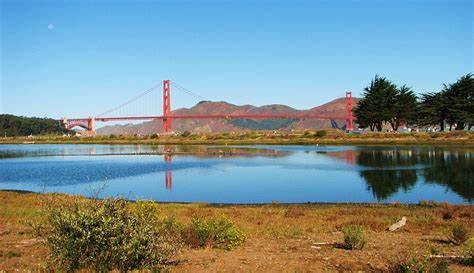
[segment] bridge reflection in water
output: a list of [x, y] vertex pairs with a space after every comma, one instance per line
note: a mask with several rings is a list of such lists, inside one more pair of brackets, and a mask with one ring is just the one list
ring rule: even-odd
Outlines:
[[[42, 190], [46, 188], [60, 191], [77, 193], [78, 188], [88, 188], [84, 192], [88, 193], [91, 185], [103, 186], [104, 183], [110, 183], [111, 190], [121, 194], [131, 186], [119, 181], [133, 183], [132, 190], [148, 195], [146, 185], [141, 185], [137, 181], [149, 181], [155, 188], [158, 181], [161, 196], [171, 198], [181, 195], [194, 196], [193, 187], [203, 187], [204, 192], [215, 185], [211, 181], [221, 181], [229, 176], [229, 185], [243, 191], [239, 194], [245, 194], [244, 186], [258, 184], [268, 191], [278, 187], [272, 181], [291, 184], [284, 190], [305, 190], [309, 195], [311, 190], [315, 191], [314, 200], [324, 200], [324, 196], [316, 196], [322, 190], [327, 190], [331, 194], [337, 195], [340, 188], [353, 187], [354, 191], [361, 187], [360, 197], [367, 192], [372, 193], [363, 201], [391, 201], [402, 200], [417, 201], [416, 198], [432, 198], [443, 201], [453, 198], [454, 202], [474, 202], [474, 150], [470, 148], [435, 146], [377, 146], [373, 147], [327, 146], [209, 146], [200, 145], [182, 146], [113, 145], [58, 145], [18, 146], [0, 146], [0, 188], [11, 188], [23, 190]], [[183, 187], [176, 188], [179, 178], [197, 182]], [[203, 168], [209, 171], [193, 177], [192, 173]], [[232, 173], [223, 177], [219, 171], [224, 169]], [[297, 196], [294, 200], [307, 200]], [[328, 175], [328, 179], [322, 178], [321, 174]], [[172, 189], [173, 197], [162, 192], [171, 193]], [[278, 194], [277, 188], [272, 194]], [[462, 201], [455, 201], [458, 196]], [[343, 200], [348, 197], [341, 195]]]
[[[165, 166], [168, 168], [165, 171], [165, 181], [166, 189], [171, 190], [172, 188], [172, 170], [168, 169], [169, 167], [170, 166]], [[165, 145], [164, 148], [164, 159], [165, 163], [169, 163], [166, 165], [170, 165], [170, 164], [172, 161], [171, 148], [169, 145]]]
[[[165, 181], [166, 189], [171, 190], [172, 188], [172, 171], [170, 170], [166, 170], [165, 173]], [[169, 154], [165, 154], [164, 157], [164, 161], [167, 163], [171, 163], [172, 159], [172, 156]]]
[[[330, 157], [345, 162], [347, 166], [359, 173], [359, 177], [365, 182], [367, 191], [371, 191], [376, 201], [384, 201], [400, 192], [410, 192], [419, 183], [440, 185], [455, 193], [470, 203], [474, 198], [474, 170], [472, 163], [474, 153], [470, 150], [457, 149], [451, 149], [443, 147], [378, 147], [369, 149], [360, 148], [335, 151], [315, 151], [318, 155]], [[269, 157], [284, 157], [295, 153], [295, 151], [285, 151], [268, 148], [257, 149], [225, 148], [219, 147], [218, 150], [210, 149], [194, 153], [194, 156], [206, 158], [227, 156], [248, 157], [262, 156]], [[173, 186], [172, 159], [173, 154], [183, 155], [183, 149], [172, 146], [165, 146], [163, 155], [165, 164], [164, 176], [166, 189], [171, 191]]]

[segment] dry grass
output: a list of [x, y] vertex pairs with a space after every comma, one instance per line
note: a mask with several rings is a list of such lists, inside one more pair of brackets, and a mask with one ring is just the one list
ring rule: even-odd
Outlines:
[[[443, 232], [455, 222], [460, 222], [470, 230], [471, 234], [474, 230], [474, 207], [466, 205], [462, 206], [444, 205], [439, 206], [362, 204], [312, 204], [290, 205], [281, 204], [253, 205], [175, 204], [171, 202], [157, 205], [160, 215], [173, 218], [185, 224], [190, 222], [193, 215], [208, 217], [224, 216], [235, 221], [244, 231], [248, 240], [235, 250], [227, 253], [217, 250], [187, 250], [178, 257], [177, 265], [173, 267], [173, 271], [193, 271], [200, 272], [221, 270], [230, 271], [273, 271], [296, 270], [305, 268], [343, 270], [382, 270], [387, 268], [389, 258], [407, 249], [424, 252], [428, 244], [433, 245], [442, 253], [453, 255], [462, 255], [464, 246], [456, 246], [446, 242]], [[34, 231], [27, 223], [39, 220], [42, 214], [42, 203], [48, 195], [0, 191], [0, 253], [4, 254], [12, 251], [20, 253], [19, 257], [0, 256], [0, 268], [9, 270], [18, 269], [37, 269], [46, 258], [46, 250], [39, 244], [30, 245], [19, 243], [34, 238]], [[322, 242], [343, 243], [342, 229], [350, 225], [360, 225], [367, 231], [368, 243], [364, 250], [349, 251], [328, 246], [317, 249], [311, 247], [313, 242]], [[407, 216], [407, 225], [395, 232], [384, 231], [388, 226], [399, 220], [403, 216]], [[450, 268], [455, 271], [466, 269], [464, 265], [453, 264]], [[443, 219], [447, 211], [450, 213], [450, 219]]]
[[[33, 139], [29, 139], [25, 137], [11, 138], [3, 138], [0, 143], [22, 143], [25, 141], [33, 141], [36, 143], [46, 143], [50, 144], [54, 143], [65, 144], [69, 143], [74, 144], [78, 143], [91, 144], [188, 144], [192, 145], [203, 144], [238, 144], [242, 145], [251, 144], [291, 144], [310, 145], [315, 144], [338, 145], [346, 145], [350, 144], [363, 145], [379, 145], [386, 144], [409, 145], [431, 145], [435, 144], [446, 145], [451, 145], [474, 146], [474, 132], [468, 131], [460, 131], [429, 133], [386, 133], [382, 132], [360, 133], [353, 133], [349, 134], [339, 130], [311, 131], [307, 130], [294, 132], [280, 131], [276, 133], [264, 131], [240, 132], [230, 134], [228, 133], [214, 133], [192, 134], [186, 137], [169, 135], [157, 136], [135, 136], [131, 135], [109, 136], [79, 137], [66, 137], [50, 135], [48, 136], [37, 136]], [[324, 135], [316, 132], [327, 132]]]

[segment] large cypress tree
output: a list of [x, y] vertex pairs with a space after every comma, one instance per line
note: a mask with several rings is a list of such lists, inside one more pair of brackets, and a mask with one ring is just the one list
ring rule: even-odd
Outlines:
[[474, 124], [474, 79], [472, 74], [467, 74], [456, 81], [454, 84], [444, 85], [443, 90], [437, 93], [429, 93], [422, 95], [421, 102], [419, 109], [419, 123], [422, 125], [439, 125], [441, 130], [445, 130], [445, 122], [449, 125], [450, 131], [454, 125], [456, 130], [461, 130], [467, 127], [470, 129]]
[[397, 89], [394, 100], [394, 104], [390, 111], [393, 111], [387, 114], [393, 117], [388, 121], [391, 125], [393, 130], [397, 131], [401, 124], [412, 124], [416, 123], [417, 115], [417, 97], [411, 89], [405, 85], [404, 85]]
[[463, 130], [467, 125], [470, 129], [474, 124], [474, 79], [471, 73], [463, 76], [454, 83], [449, 85], [444, 85], [444, 88], [442, 92], [446, 98], [446, 107], [448, 111], [448, 115], [447, 120], [450, 125], [456, 124], [456, 130]]
[[419, 104], [418, 117], [418, 125], [431, 126], [439, 125], [442, 132], [444, 129], [445, 121], [448, 115], [448, 111], [446, 108], [446, 97], [441, 93], [427, 93], [422, 95], [421, 99], [421, 103]]
[[358, 104], [354, 111], [358, 124], [362, 127], [370, 127], [371, 130], [377, 129], [378, 131], [382, 131], [383, 124], [389, 122], [397, 123], [395, 120], [396, 102], [398, 91], [395, 84], [383, 77], [376, 75], [369, 85], [364, 89], [363, 98]]

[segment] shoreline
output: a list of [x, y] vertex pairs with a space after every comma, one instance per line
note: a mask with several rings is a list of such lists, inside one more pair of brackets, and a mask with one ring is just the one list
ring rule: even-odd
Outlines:
[[[231, 203], [197, 202], [175, 201], [161, 201], [146, 199], [124, 199], [130, 203], [134, 203], [142, 201], [152, 202], [158, 204], [167, 205], [171, 205], [175, 204], [180, 205], [204, 205], [216, 207], [230, 207], [234, 206], [239, 207], [258, 207], [265, 206], [286, 207], [295, 205], [304, 207], [327, 206], [356, 207], [371, 207], [375, 208], [396, 206], [394, 207], [434, 207], [446, 205], [453, 206], [474, 206], [474, 203], [465, 202], [463, 203], [451, 203], [447, 201], [424, 200], [420, 200], [416, 203], [388, 202], [301, 202], [297, 203], [277, 202], [247, 203]], [[36, 195], [46, 195], [55, 194], [69, 196], [74, 196], [91, 200], [93, 199], [100, 200], [105, 200], [109, 198], [117, 198], [117, 196], [112, 196], [101, 198], [91, 197], [80, 194], [73, 194], [62, 192], [37, 192], [29, 190], [3, 189], [0, 189], [0, 194], [3, 193], [31, 194]]]
[[193, 134], [189, 133], [166, 135], [115, 135], [103, 136], [99, 135], [79, 137], [80, 136], [69, 136], [47, 135], [28, 137], [14, 137], [0, 138], [0, 144], [77, 144], [142, 145], [362, 145], [398, 145], [402, 146], [413, 145], [418, 145], [422, 146], [437, 145], [474, 147], [474, 131], [458, 131], [427, 133], [423, 132], [413, 133], [388, 133], [378, 132], [356, 133], [347, 133], [342, 131], [332, 130], [319, 130], [321, 131], [276, 132], [258, 131], [231, 133], [211, 133]]
[[217, 145], [221, 146], [234, 145], [243, 145], [247, 146], [254, 145], [288, 145], [311, 146], [315, 145], [332, 146], [352, 146], [356, 145], [365, 146], [395, 145], [400, 146], [408, 146], [412, 145], [423, 146], [447, 146], [474, 147], [474, 139], [425, 139], [421, 140], [417, 139], [355, 139], [333, 140], [324, 139], [318, 140], [264, 140], [260, 141], [242, 140], [209, 140], [205, 141], [175, 140], [165, 140], [161, 141], [147, 140], [96, 140], [92, 139], [82, 140], [36, 140], [25, 143], [26, 141], [19, 139], [14, 140], [0, 141], [0, 145], [22, 144], [23, 145], [50, 144], [93, 144], [116, 145]]

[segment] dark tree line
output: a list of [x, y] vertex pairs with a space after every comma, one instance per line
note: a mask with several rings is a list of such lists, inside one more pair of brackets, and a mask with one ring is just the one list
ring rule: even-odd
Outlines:
[[1, 136], [7, 135], [8, 136], [25, 136], [30, 135], [51, 134], [66, 133], [69, 131], [61, 126], [57, 120], [45, 118], [40, 118], [18, 117], [18, 116], [2, 114], [0, 117], [0, 132]]
[[354, 111], [359, 126], [363, 128], [368, 128], [372, 131], [376, 130], [381, 131], [385, 124], [390, 124], [393, 130], [397, 130], [401, 124], [409, 125], [428, 126], [439, 125], [441, 130], [445, 130], [445, 124], [448, 124], [450, 131], [453, 127], [457, 130], [462, 130], [467, 127], [469, 130], [474, 124], [474, 79], [472, 74], [468, 74], [459, 79], [455, 83], [447, 85], [439, 92], [423, 94], [418, 98], [414, 92], [408, 87], [404, 85], [399, 87], [387, 79], [376, 75], [369, 85], [364, 90], [363, 97]]

